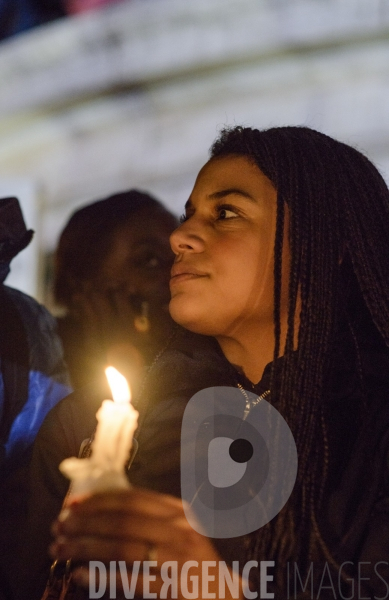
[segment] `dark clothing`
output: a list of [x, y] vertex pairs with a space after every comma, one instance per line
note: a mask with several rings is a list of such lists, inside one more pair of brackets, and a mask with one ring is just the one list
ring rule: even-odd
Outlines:
[[57, 319], [57, 326], [64, 352], [64, 356], [68, 369], [72, 385], [75, 390], [97, 382], [103, 385], [106, 380], [104, 371], [107, 361], [105, 350], [103, 346], [96, 343], [93, 354], [91, 354], [91, 344], [86, 345], [85, 333], [81, 323], [67, 315]]
[[34, 233], [33, 230], [27, 230], [18, 200], [14, 197], [0, 198], [0, 279], [3, 283], [10, 269], [9, 264], [15, 256], [25, 248], [26, 248], [31, 241]]
[[23, 525], [26, 513], [27, 471], [34, 439], [46, 415], [52, 407], [71, 392], [63, 360], [61, 344], [55, 330], [55, 321], [45, 309], [33, 299], [16, 290], [0, 285], [0, 441], [0, 554], [2, 558], [0, 569], [0, 588], [6, 598], [12, 597], [7, 589], [7, 572], [13, 572], [16, 555], [19, 551], [24, 533]]
[[0, 40], [24, 31], [36, 26], [61, 17], [65, 15], [65, 9], [61, 0], [0, 0]]
[[[329, 400], [329, 434], [332, 447], [327, 494], [320, 517], [321, 532], [338, 562], [351, 561], [354, 565], [353, 573], [358, 571], [358, 561], [370, 561], [370, 565], [363, 565], [360, 588], [356, 583], [353, 595], [345, 592], [343, 598], [384, 597], [387, 590], [384, 580], [389, 582], [389, 495], [387, 477], [387, 464], [389, 437], [389, 361], [387, 353], [370, 348], [362, 357], [367, 384], [368, 416], [360, 429], [359, 424], [359, 410], [362, 399], [362, 388], [352, 362], [343, 349], [336, 358], [331, 385], [333, 391]], [[147, 413], [138, 433], [139, 449], [130, 471], [130, 479], [133, 484], [180, 496], [180, 440], [182, 416], [188, 401], [195, 393], [208, 387], [241, 385], [247, 390], [259, 395], [269, 388], [271, 365], [267, 366], [260, 382], [255, 387], [228, 363], [215, 340], [186, 333], [181, 334], [150, 370], [146, 386], [138, 401], [138, 410]], [[60, 403], [51, 411], [40, 432], [35, 445], [32, 477], [33, 481], [30, 556], [36, 558], [27, 579], [32, 582], [31, 572], [37, 576], [25, 597], [33, 600], [41, 596], [49, 566], [46, 550], [50, 540], [49, 525], [60, 509], [68, 484], [58, 470], [58, 463], [66, 457], [78, 454], [80, 444], [95, 428], [95, 413], [103, 398], [102, 394], [83, 391], [74, 394]], [[246, 538], [214, 541], [222, 559], [228, 561], [239, 560], [241, 567], [246, 559]], [[334, 596], [325, 579], [320, 598], [342, 598], [337, 588]], [[373, 570], [378, 561], [387, 561], [378, 567], [379, 577]], [[320, 573], [315, 573], [316, 579], [323, 573], [323, 564], [319, 564]], [[247, 401], [242, 394], [242, 415]]]
[[46, 309], [26, 294], [3, 285], [4, 281], [9, 273], [11, 260], [30, 243], [34, 232], [26, 228], [18, 200], [13, 197], [0, 199], [0, 392], [0, 474], [2, 478], [10, 472], [25, 462], [25, 456], [29, 451], [46, 414], [58, 401], [70, 393], [69, 381], [64, 365], [62, 348], [56, 330], [55, 321]]
[[1, 442], [0, 451], [0, 474], [8, 473], [25, 460], [25, 455], [30, 451], [36, 435], [47, 413], [63, 398], [69, 394], [71, 390], [63, 358], [62, 348], [56, 332], [55, 321], [45, 308], [28, 296], [17, 290], [0, 284], [0, 307], [1, 311], [0, 334], [0, 435]]
[[34, 233], [26, 228], [17, 198], [2, 198], [0, 202], [0, 533], [0, 595], [7, 599], [11, 598], [9, 575], [13, 578], [17, 577], [17, 564], [25, 530], [27, 483], [27, 473], [34, 439], [46, 415], [53, 406], [71, 391], [63, 359], [62, 346], [56, 333], [55, 322], [46, 309], [26, 294], [2, 284], [9, 272], [11, 260], [28, 245]]

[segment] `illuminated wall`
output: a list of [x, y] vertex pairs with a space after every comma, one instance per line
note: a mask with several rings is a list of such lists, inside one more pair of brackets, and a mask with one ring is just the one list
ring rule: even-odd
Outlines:
[[389, 180], [389, 5], [382, 0], [268, 0], [198, 0], [192, 3], [179, 0], [136, 0], [113, 5], [101, 11], [64, 19], [0, 44], [0, 178], [23, 178], [34, 186], [40, 218], [39, 246], [46, 251], [53, 247], [68, 215], [80, 204], [132, 186], [153, 192], [179, 214], [198, 170], [207, 158], [207, 151], [222, 124], [244, 123], [261, 127], [283, 124], [303, 124], [322, 130], [367, 152]]

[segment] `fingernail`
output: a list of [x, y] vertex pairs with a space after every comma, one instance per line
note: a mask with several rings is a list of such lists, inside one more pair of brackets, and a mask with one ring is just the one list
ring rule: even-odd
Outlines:
[[70, 510], [69, 508], [64, 508], [61, 512], [58, 517], [58, 521], [59, 523], [63, 523], [69, 516], [71, 511]]

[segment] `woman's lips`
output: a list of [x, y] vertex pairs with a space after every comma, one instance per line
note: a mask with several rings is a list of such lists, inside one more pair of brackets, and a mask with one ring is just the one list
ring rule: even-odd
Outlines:
[[170, 285], [175, 285], [175, 284], [190, 280], [206, 277], [207, 275], [191, 267], [186, 267], [180, 264], [177, 264], [172, 266], [171, 274]]
[[170, 285], [174, 285], [181, 282], [189, 280], [196, 279], [203, 277], [205, 277], [204, 275], [200, 275], [193, 273], [184, 273], [177, 275], [173, 276], [170, 280]]

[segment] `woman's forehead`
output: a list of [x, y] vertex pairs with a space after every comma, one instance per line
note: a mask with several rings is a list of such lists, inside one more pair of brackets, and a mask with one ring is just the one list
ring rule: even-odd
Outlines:
[[226, 156], [211, 158], [201, 169], [197, 177], [193, 191], [201, 190], [208, 191], [209, 194], [216, 194], [224, 189], [235, 188], [240, 189], [248, 194], [252, 193], [254, 195], [266, 190], [271, 190], [274, 192], [275, 188], [269, 178], [263, 173], [252, 159], [248, 157], [240, 155], [226, 155]]

